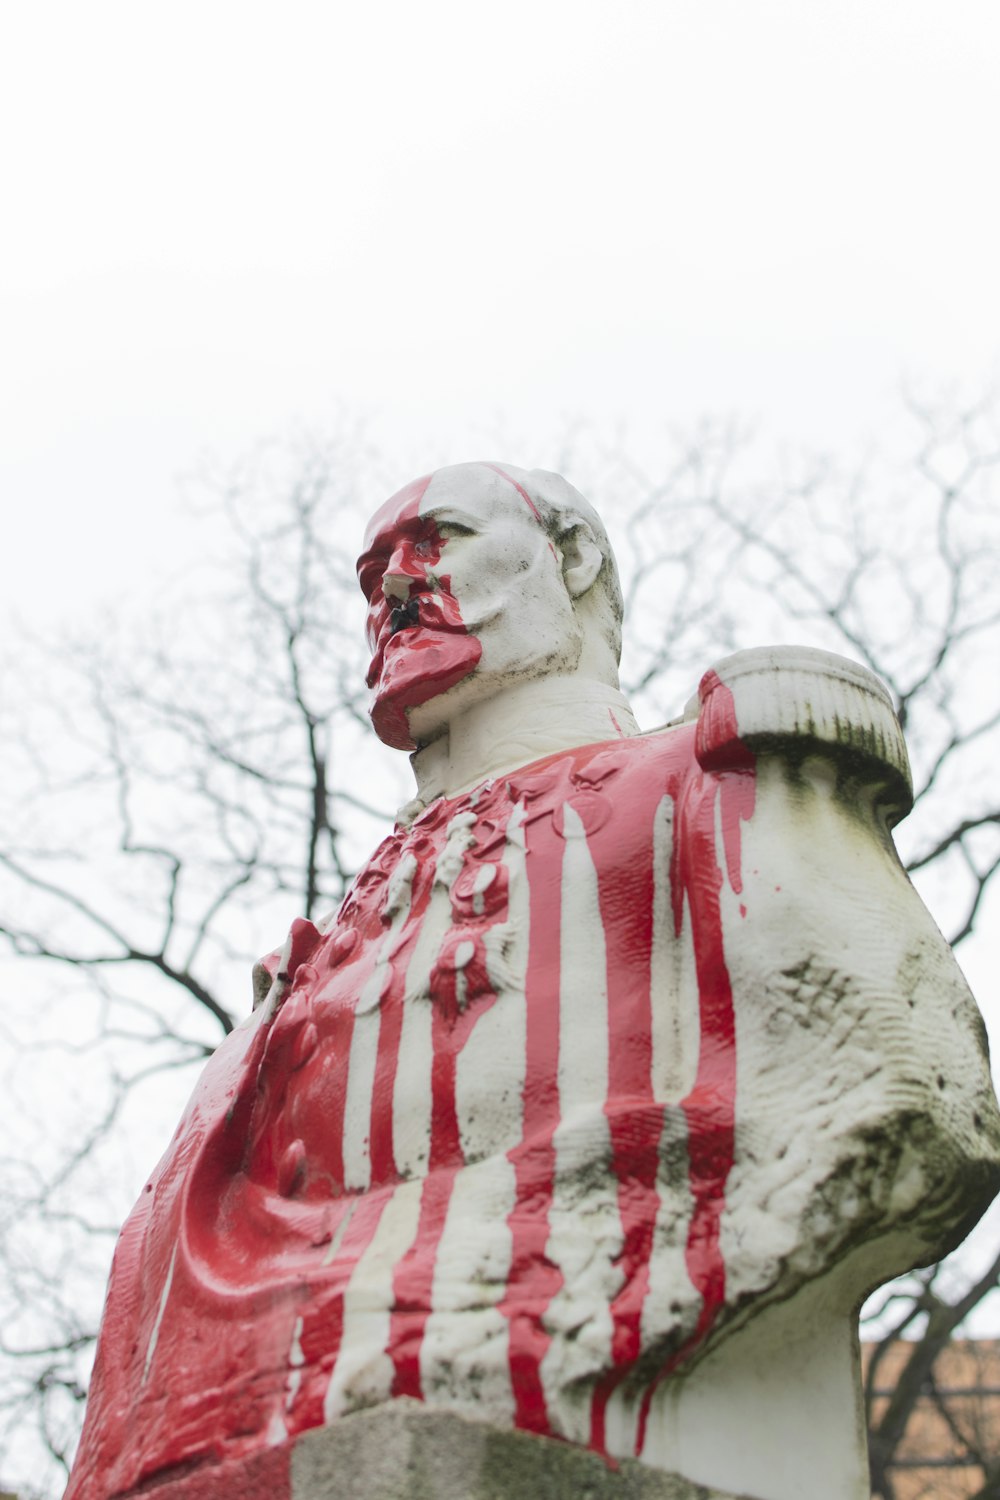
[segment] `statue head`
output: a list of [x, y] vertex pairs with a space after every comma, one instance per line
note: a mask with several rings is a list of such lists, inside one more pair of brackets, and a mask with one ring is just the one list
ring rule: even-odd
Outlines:
[[370, 522], [358, 566], [359, 581], [368, 601], [367, 633], [372, 655], [367, 680], [373, 694], [371, 717], [379, 737], [396, 748], [413, 749], [439, 738], [459, 714], [524, 682], [551, 677], [587, 679], [616, 687], [621, 638], [622, 598], [615, 561], [603, 524], [594, 509], [566, 480], [553, 473], [482, 462], [447, 467], [412, 482], [384, 503]]

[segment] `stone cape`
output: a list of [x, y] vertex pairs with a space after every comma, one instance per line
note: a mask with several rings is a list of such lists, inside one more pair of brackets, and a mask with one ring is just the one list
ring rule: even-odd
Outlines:
[[106, 1500], [182, 1466], [244, 1455], [364, 1407], [402, 1396], [669, 1467], [662, 1410], [669, 1389], [753, 1316], [832, 1276], [845, 1309], [871, 1285], [955, 1244], [995, 1191], [1000, 1147], [980, 1021], [953, 959], [897, 862], [888, 827], [908, 802], [905, 751], [883, 689], [867, 672], [821, 652], [744, 652], [706, 675], [690, 718], [661, 732], [564, 751], [432, 806], [381, 844], [330, 924], [295, 923], [265, 1002], [211, 1059], [176, 1135], [119, 1241], [83, 1441], [67, 1500]]

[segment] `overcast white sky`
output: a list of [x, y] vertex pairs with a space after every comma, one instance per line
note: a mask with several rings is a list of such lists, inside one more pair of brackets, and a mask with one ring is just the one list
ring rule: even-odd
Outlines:
[[982, 381], [997, 367], [1000, 236], [995, 173], [1000, 130], [1000, 9], [990, 0], [658, 0], [506, 0], [502, 7], [465, 0], [331, 0], [36, 3], [6, 10], [0, 47], [2, 493], [15, 530], [6, 550], [5, 597], [31, 618], [87, 610], [94, 598], [147, 587], [155, 567], [181, 557], [190, 534], [174, 482], [208, 448], [226, 458], [294, 425], [331, 423], [340, 409], [371, 414], [378, 439], [406, 468], [479, 455], [473, 433], [500, 419], [528, 450], [505, 455], [518, 464], [545, 463], [561, 418], [628, 419], [637, 442], [667, 421], [725, 409], [758, 417], [775, 434], [842, 445], [877, 428], [904, 373]]

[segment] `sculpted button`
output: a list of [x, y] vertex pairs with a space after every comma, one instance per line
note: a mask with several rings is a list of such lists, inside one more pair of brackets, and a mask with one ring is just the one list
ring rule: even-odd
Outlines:
[[590, 789], [600, 786], [621, 770], [621, 752], [617, 745], [614, 750], [601, 752], [591, 757], [583, 764], [576, 766], [570, 775], [574, 785]]
[[315, 1023], [310, 1020], [299, 1033], [295, 1041], [291, 1058], [291, 1070], [295, 1071], [302, 1067], [315, 1050], [318, 1042], [318, 1033]]
[[447, 970], [460, 971], [466, 968], [475, 956], [476, 950], [476, 941], [472, 938], [459, 938], [456, 942], [453, 937], [442, 949], [438, 961], [440, 968]]
[[484, 859], [499, 857], [503, 852], [506, 843], [509, 809], [505, 808], [502, 816], [493, 815], [481, 817], [475, 825], [475, 844], [477, 858]]
[[383, 924], [389, 925], [410, 903], [413, 879], [417, 869], [417, 861], [413, 853], [408, 851], [400, 859], [389, 878], [380, 917]]
[[451, 890], [452, 908], [458, 918], [464, 921], [478, 917], [496, 918], [507, 905], [508, 873], [503, 865], [491, 862], [481, 863], [469, 859], [453, 884]]
[[318, 978], [318, 971], [311, 963], [302, 963], [296, 968], [292, 985], [292, 990], [297, 993], [314, 991]]
[[306, 1151], [304, 1143], [301, 1139], [296, 1139], [286, 1148], [279, 1162], [277, 1177], [277, 1189], [284, 1197], [292, 1196], [300, 1184], [305, 1174], [306, 1166]]
[[[559, 805], [553, 812], [553, 825], [557, 834], [564, 839], [589, 836], [601, 828], [607, 821], [611, 812], [611, 800], [595, 792], [580, 792], [573, 795], [568, 803]], [[577, 816], [568, 818], [564, 815], [566, 806]]]
[[331, 968], [335, 967], [349, 958], [359, 946], [360, 940], [358, 931], [354, 928], [345, 928], [338, 931], [328, 947], [328, 961]]

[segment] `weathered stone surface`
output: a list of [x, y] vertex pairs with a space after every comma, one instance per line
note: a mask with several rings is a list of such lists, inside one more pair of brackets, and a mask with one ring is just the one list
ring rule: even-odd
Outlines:
[[614, 1469], [592, 1453], [549, 1439], [500, 1429], [411, 1401], [398, 1401], [303, 1435], [292, 1455], [292, 1500], [329, 1500], [341, 1496], [359, 1500], [530, 1500], [685, 1500], [739, 1500], [732, 1493], [707, 1488], [625, 1459]]

